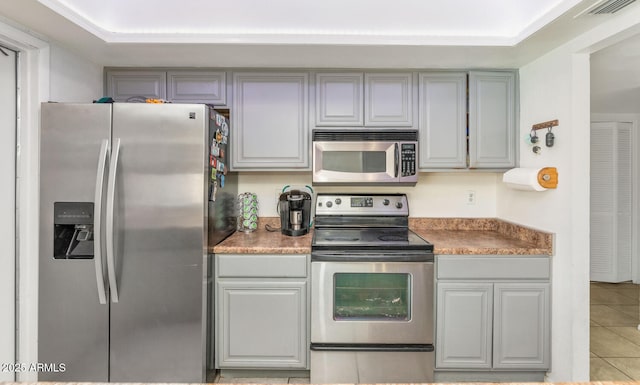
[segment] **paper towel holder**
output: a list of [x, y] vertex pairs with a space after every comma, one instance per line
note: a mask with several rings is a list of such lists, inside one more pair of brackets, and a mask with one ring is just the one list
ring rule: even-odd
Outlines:
[[558, 180], [558, 175], [556, 167], [543, 167], [538, 173], [538, 183], [543, 187], [549, 189], [553, 189], [557, 188]]
[[515, 168], [508, 171], [503, 175], [503, 182], [509, 187], [517, 190], [532, 191], [544, 191], [548, 189], [553, 189], [557, 188], [558, 180], [558, 175], [556, 167], [545, 167], [543, 168]]

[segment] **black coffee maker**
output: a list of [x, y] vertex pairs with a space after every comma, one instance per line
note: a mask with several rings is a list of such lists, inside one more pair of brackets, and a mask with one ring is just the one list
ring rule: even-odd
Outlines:
[[294, 189], [282, 193], [279, 197], [278, 207], [281, 223], [281, 232], [286, 235], [293, 236], [299, 236], [307, 234], [309, 230], [312, 204], [312, 198], [310, 193], [300, 190]]

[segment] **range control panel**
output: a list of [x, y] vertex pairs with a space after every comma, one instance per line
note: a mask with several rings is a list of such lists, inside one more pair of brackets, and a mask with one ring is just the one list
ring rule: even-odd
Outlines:
[[316, 215], [349, 215], [358, 216], [362, 215], [367, 216], [409, 216], [408, 200], [405, 194], [392, 194], [378, 195], [374, 194], [370, 195], [361, 194], [318, 194], [316, 201]]

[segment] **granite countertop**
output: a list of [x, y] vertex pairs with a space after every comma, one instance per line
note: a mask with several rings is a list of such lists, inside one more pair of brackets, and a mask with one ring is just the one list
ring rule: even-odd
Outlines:
[[480, 254], [503, 255], [553, 255], [553, 234], [494, 218], [410, 218], [409, 223], [411, 229], [423, 238], [434, 244], [434, 254], [439, 255]]
[[[434, 244], [434, 254], [439, 255], [457, 255], [461, 254], [476, 255], [488, 254], [495, 255], [553, 255], [553, 234], [533, 229], [494, 218], [410, 218], [409, 223], [410, 228], [423, 238]], [[279, 232], [270, 232], [265, 229], [266, 224], [276, 227], [280, 226], [277, 218], [260, 218], [259, 228], [251, 233], [236, 232], [218, 245], [209, 248], [209, 253], [226, 254], [238, 253], [247, 254], [310, 254], [313, 231], [306, 235], [297, 237], [292, 237], [284, 235]]]
[[226, 254], [310, 254], [313, 230], [305, 235], [296, 237], [284, 235], [279, 231], [275, 232], [270, 232], [265, 229], [265, 225], [268, 224], [276, 228], [280, 227], [279, 218], [259, 218], [258, 229], [250, 233], [236, 232], [219, 244], [209, 248], [209, 253]]

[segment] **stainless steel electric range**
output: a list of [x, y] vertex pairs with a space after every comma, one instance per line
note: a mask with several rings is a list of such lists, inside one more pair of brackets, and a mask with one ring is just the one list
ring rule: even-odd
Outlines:
[[434, 284], [433, 245], [410, 230], [408, 226], [409, 209], [406, 194], [375, 195], [319, 194], [316, 201], [316, 213], [311, 262], [312, 281], [311, 316], [311, 383], [424, 383], [433, 381], [434, 353], [434, 307], [433, 298]]

